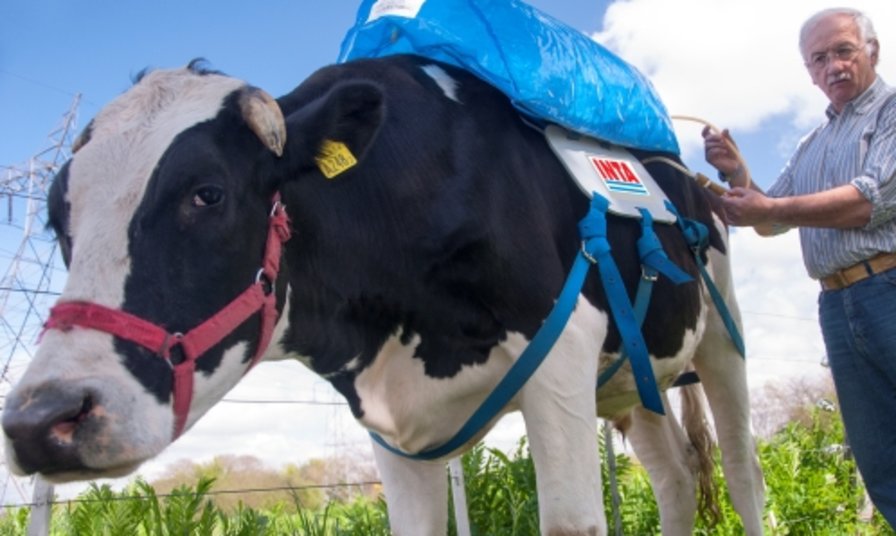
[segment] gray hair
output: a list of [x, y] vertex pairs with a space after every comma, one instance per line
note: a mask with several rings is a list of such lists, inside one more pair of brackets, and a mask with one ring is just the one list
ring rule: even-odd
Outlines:
[[805, 47], [808, 34], [824, 19], [831, 16], [847, 16], [852, 18], [858, 29], [861, 40], [865, 43], [873, 39], [878, 39], [871, 20], [863, 12], [852, 8], [841, 7], [839, 8], [831, 8], [823, 10], [815, 14], [805, 21], [801, 28], [799, 40], [800, 53], [806, 58], [806, 52]]

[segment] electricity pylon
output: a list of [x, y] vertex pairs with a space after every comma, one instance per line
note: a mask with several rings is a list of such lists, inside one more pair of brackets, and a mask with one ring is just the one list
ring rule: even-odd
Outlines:
[[[47, 227], [46, 214], [47, 193], [53, 178], [70, 156], [70, 150], [75, 133], [78, 109], [82, 95], [76, 94], [58, 126], [49, 135], [49, 146], [33, 156], [22, 166], [0, 166], [0, 202], [5, 201], [5, 215], [0, 222], [0, 270], [4, 270], [0, 279], [0, 398], [7, 393], [31, 358], [48, 310], [64, 280], [63, 272], [57, 269], [58, 254], [55, 238]], [[10, 478], [5, 470], [0, 475], [0, 497], [9, 498], [8, 489], [11, 481], [16, 488], [20, 499], [27, 499], [21, 483]]]

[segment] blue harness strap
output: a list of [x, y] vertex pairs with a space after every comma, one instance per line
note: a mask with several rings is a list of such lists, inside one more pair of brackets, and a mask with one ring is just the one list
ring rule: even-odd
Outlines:
[[741, 335], [730, 311], [708, 272], [700, 254], [708, 245], [708, 230], [706, 226], [698, 221], [682, 217], [671, 202], [666, 201], [666, 208], [677, 215], [677, 222], [687, 242], [691, 248], [697, 265], [710, 294], [716, 308], [720, 315], [732, 341], [742, 358], [745, 358], [745, 345]]
[[[643, 324], [652, 294], [653, 286], [659, 274], [663, 274], [676, 284], [693, 281], [692, 277], [669, 260], [653, 228], [653, 219], [649, 211], [640, 208], [642, 233], [637, 243], [638, 250], [642, 265], [642, 275], [637, 289], [633, 308], [639, 329]], [[602, 387], [619, 369], [629, 356], [623, 349], [619, 358], [603, 371], [598, 377], [597, 388]]]
[[612, 315], [622, 340], [622, 351], [630, 358], [633, 375], [642, 405], [649, 410], [664, 415], [663, 406], [645, 343], [640, 328], [641, 321], [636, 317], [618, 269], [610, 253], [611, 248], [607, 236], [606, 212], [609, 205], [608, 201], [595, 192], [590, 205], [600, 211], [602, 217], [580, 222], [579, 229], [589, 251], [595, 251], [591, 261], [599, 265], [599, 272]]
[[653, 228], [653, 219], [649, 211], [643, 209], [639, 209], [641, 216], [642, 234], [637, 243], [638, 252], [643, 266], [654, 274], [658, 272], [670, 279], [676, 285], [692, 281], [692, 277], [672, 262], [666, 254]]

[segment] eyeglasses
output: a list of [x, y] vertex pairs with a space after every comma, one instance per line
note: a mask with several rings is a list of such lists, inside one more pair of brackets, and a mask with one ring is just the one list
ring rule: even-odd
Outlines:
[[821, 71], [832, 61], [836, 60], [846, 62], [852, 62], [862, 49], [849, 44], [844, 44], [823, 52], [818, 52], [811, 54], [805, 65], [815, 71]]

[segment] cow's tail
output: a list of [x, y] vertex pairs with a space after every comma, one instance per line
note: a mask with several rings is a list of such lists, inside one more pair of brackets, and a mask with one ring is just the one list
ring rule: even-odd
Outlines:
[[702, 401], [702, 388], [700, 383], [680, 387], [682, 415], [682, 425], [694, 449], [695, 455], [695, 468], [698, 481], [698, 509], [699, 515], [710, 528], [721, 521], [721, 512], [718, 500], [719, 489], [714, 478], [715, 461], [714, 454], [714, 442], [708, 423], [704, 405]]

